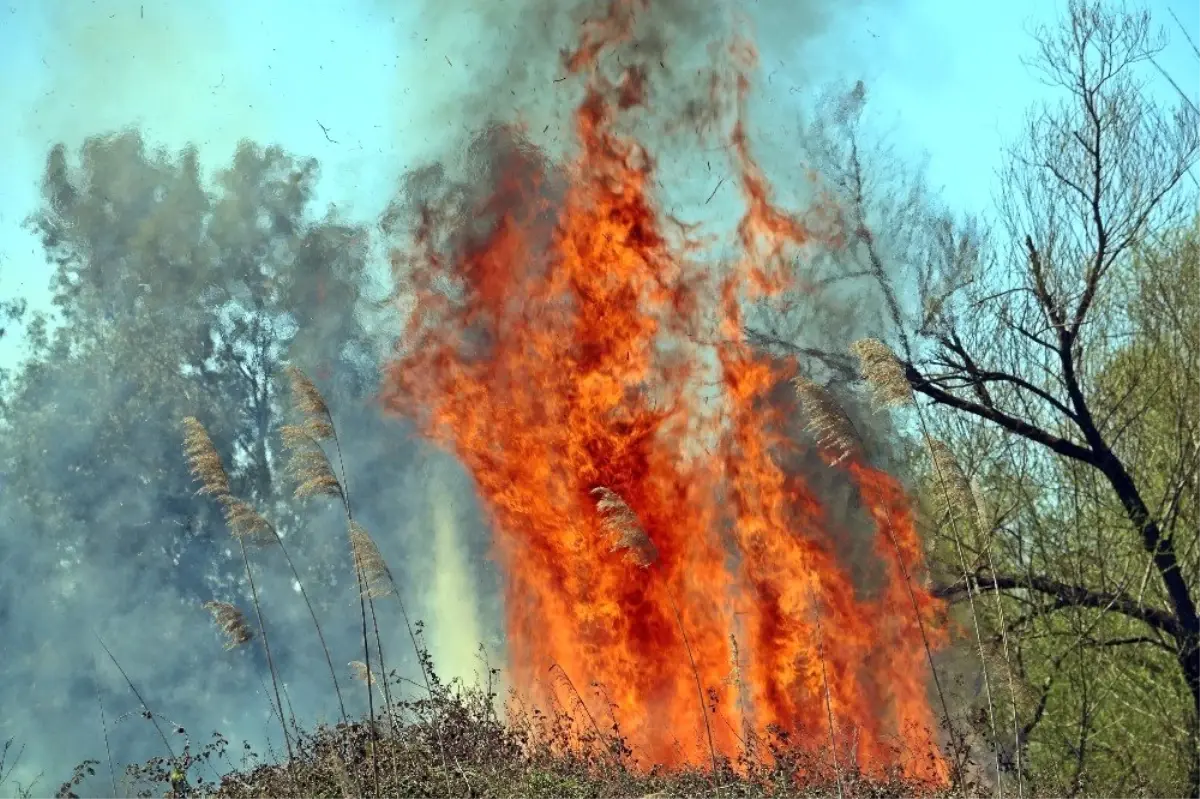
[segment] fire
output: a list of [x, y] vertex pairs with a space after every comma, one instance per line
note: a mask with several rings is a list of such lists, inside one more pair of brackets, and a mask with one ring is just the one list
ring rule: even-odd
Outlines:
[[[647, 103], [646, 73], [632, 66], [610, 82], [595, 64], [606, 47], [628, 38], [641, 2], [616, 0], [606, 18], [588, 25], [565, 66], [587, 79], [585, 98], [574, 115], [578, 150], [560, 179], [524, 141], [507, 149], [497, 181], [467, 219], [423, 207], [412, 246], [394, 257], [418, 299], [385, 385], [386, 406], [414, 421], [425, 436], [451, 449], [469, 469], [492, 520], [495, 553], [505, 572], [510, 676], [520, 694], [546, 701], [554, 689], [548, 669], [557, 665], [578, 685], [602, 684], [631, 745], [645, 760], [670, 765], [707, 763], [711, 750], [734, 757], [745, 729], [786, 731], [792, 744], [815, 751], [831, 746], [870, 773], [897, 766], [909, 777], [941, 781], [946, 775], [928, 732], [936, 726], [926, 696], [927, 663], [914, 605], [928, 628], [937, 607], [918, 583], [905, 578], [922, 560], [911, 511], [897, 482], [855, 459], [828, 467], [846, 470], [875, 521], [885, 588], [863, 599], [832, 549], [840, 530], [789, 460], [804, 452], [788, 424], [799, 412], [784, 387], [795, 365], [775, 363], [752, 351], [741, 338], [740, 299], [781, 291], [792, 281], [784, 256], [806, 246], [838, 243], [773, 205], [768, 182], [751, 157], [740, 120], [731, 141], [746, 211], [737, 229], [741, 258], [723, 273], [699, 261], [691, 231], [660, 213], [653, 196], [654, 161], [640, 143], [617, 130], [622, 115]], [[738, 107], [748, 91], [754, 49], [737, 44], [740, 73], [730, 85]], [[635, 523], [647, 549], [633, 558], [612, 528]]]

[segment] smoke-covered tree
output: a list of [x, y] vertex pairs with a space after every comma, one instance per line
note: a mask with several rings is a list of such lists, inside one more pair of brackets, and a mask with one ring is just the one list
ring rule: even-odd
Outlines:
[[332, 386], [331, 397], [362, 398], [371, 390], [371, 345], [357, 310], [365, 279], [366, 235], [331, 212], [315, 219], [310, 206], [318, 172], [316, 161], [295, 159], [278, 148], [242, 143], [229, 166], [207, 183], [194, 148], [178, 154], [150, 150], [136, 132], [88, 139], [74, 165], [64, 147], [55, 147], [47, 158], [42, 188], [43, 205], [29, 219], [54, 267], [52, 289], [60, 324], [48, 327], [43, 319], [30, 328], [31, 354], [7, 390], [3, 421], [9, 432], [0, 448], [7, 485], [5, 501], [22, 503], [37, 527], [36, 545], [59, 550], [65, 564], [78, 560], [143, 559], [148, 571], [171, 571], [187, 595], [208, 599], [219, 573], [204, 574], [224, 561], [225, 532], [208, 500], [199, 496], [181, 455], [180, 419], [193, 414], [204, 419], [228, 462], [239, 494], [275, 513], [286, 529], [296, 518], [287, 500], [291, 489], [275, 454], [287, 404], [278, 374], [285, 359], [312, 370]]

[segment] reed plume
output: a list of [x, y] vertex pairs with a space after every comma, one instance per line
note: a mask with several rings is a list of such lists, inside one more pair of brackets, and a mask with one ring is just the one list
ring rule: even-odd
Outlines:
[[355, 660], [348, 663], [354, 679], [361, 681], [369, 685], [374, 685], [376, 681], [374, 673], [368, 669], [364, 662]]
[[318, 441], [333, 436], [334, 430], [331, 413], [325, 399], [312, 381], [304, 372], [294, 365], [290, 365], [285, 368], [285, 373], [289, 379], [293, 401], [298, 412], [308, 420], [323, 420], [328, 424], [327, 433], [318, 437]]
[[365, 597], [375, 599], [391, 596], [394, 592], [394, 582], [390, 571], [376, 543], [367, 531], [357, 521], [350, 521], [348, 533], [353, 561], [357, 571], [361, 576], [361, 589]]
[[222, 461], [207, 431], [201, 422], [194, 417], [186, 417], [182, 423], [184, 431], [184, 453], [192, 475], [201, 483], [200, 493], [207, 494], [220, 499], [230, 494], [230, 482]]
[[937, 439], [930, 438], [927, 443], [934, 469], [936, 480], [940, 483], [942, 490], [942, 510], [948, 519], [960, 519], [974, 528], [976, 521], [976, 507], [975, 498], [968, 480], [949, 446], [944, 442]]
[[861, 451], [861, 438], [851, 419], [832, 395], [826, 388], [804, 377], [796, 377], [793, 382], [802, 409], [808, 420], [806, 427], [814, 436], [818, 444], [832, 455], [834, 465]]
[[601, 517], [601, 527], [614, 540], [610, 551], [624, 550], [627, 559], [642, 568], [647, 568], [658, 559], [658, 550], [644, 529], [635, 513], [620, 495], [606, 487], [601, 486], [592, 490], [592, 495], [597, 497], [596, 507]]
[[236, 648], [252, 640], [254, 634], [247, 622], [242, 611], [231, 603], [213, 600], [204, 603], [203, 607], [211, 612], [215, 621], [227, 640], [225, 646], [227, 650]]
[[289, 449], [299, 449], [314, 443], [330, 439], [334, 433], [334, 429], [327, 419], [322, 417], [303, 417], [299, 424], [281, 425], [280, 432], [284, 445]]
[[294, 493], [294, 497], [301, 500], [319, 496], [325, 496], [338, 499], [343, 498], [343, 490], [340, 482], [334, 473], [331, 465], [323, 450], [318, 446], [314, 444], [306, 447], [293, 449], [289, 462], [289, 469], [297, 483]]
[[184, 430], [184, 453], [191, 472], [201, 484], [200, 493], [212, 496], [221, 504], [225, 520], [232, 534], [240, 540], [260, 544], [274, 543], [277, 539], [272, 526], [253, 506], [232, 494], [229, 476], [210, 436], [201, 422], [194, 417], [186, 417], [182, 423]]
[[911, 388], [905, 376], [903, 367], [890, 348], [882, 341], [872, 338], [864, 338], [851, 345], [851, 352], [858, 357], [861, 375], [865, 378], [876, 401], [882, 407], [902, 407], [914, 404]]
[[338, 499], [346, 503], [345, 490], [321, 444], [330, 440], [337, 444], [336, 433], [329, 407], [315, 385], [298, 367], [290, 366], [285, 369], [290, 381], [294, 407], [301, 417], [299, 423], [282, 426], [280, 432], [283, 443], [290, 453], [288, 468], [297, 484], [293, 495], [298, 499], [324, 496]]
[[278, 543], [278, 537], [273, 527], [259, 511], [250, 504], [230, 494], [220, 498], [226, 521], [232, 535], [244, 542], [261, 546]]

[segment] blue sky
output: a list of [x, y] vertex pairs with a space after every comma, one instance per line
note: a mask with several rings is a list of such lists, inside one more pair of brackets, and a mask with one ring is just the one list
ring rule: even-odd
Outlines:
[[[37, 201], [37, 182], [46, 151], [57, 140], [76, 147], [85, 136], [139, 123], [152, 141], [175, 149], [194, 141], [210, 167], [226, 162], [239, 138], [278, 143], [296, 154], [317, 156], [323, 166], [322, 197], [354, 216], [372, 218], [384, 207], [402, 169], [437, 145], [447, 123], [430, 98], [461, 89], [479, 34], [449, 24], [434, 32], [419, 29], [413, 3], [401, 0], [289, 3], [278, 0], [7, 0], [0, 8], [0, 115], [7, 140], [0, 153], [0, 295], [25, 295], [34, 307], [47, 307], [49, 272], [32, 237], [20, 225]], [[1017, 134], [1026, 107], [1044, 91], [1018, 59], [1030, 53], [1029, 26], [1054, 20], [1064, 5], [1050, 0], [1011, 0], [1003, 3], [950, 0], [912, 0], [896, 3], [830, 3], [836, 18], [799, 53], [764, 65], [764, 71], [779, 70], [801, 95], [831, 79], [866, 80], [871, 123], [888, 131], [900, 154], [914, 160], [929, 155], [929, 179], [951, 205], [970, 212], [986, 210], [1003, 142]], [[1192, 0], [1154, 0], [1149, 7], [1173, 40], [1159, 63], [1195, 94], [1198, 64], [1167, 11], [1172, 10], [1190, 31], [1200, 30], [1200, 13]], [[11, 363], [20, 349], [11, 335], [0, 344], [0, 363]], [[317, 122], [329, 127], [329, 142]]]

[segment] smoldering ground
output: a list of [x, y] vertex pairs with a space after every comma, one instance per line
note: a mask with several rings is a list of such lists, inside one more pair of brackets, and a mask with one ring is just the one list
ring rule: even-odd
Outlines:
[[[251, 609], [237, 549], [210, 500], [185, 496], [186, 473], [171, 472], [169, 498], [152, 470], [183, 468], [177, 422], [185, 414], [201, 415], [227, 448], [254, 426], [250, 418], [217, 419], [204, 386], [163, 399], [152, 388], [169, 371], [169, 346], [198, 347], [197, 337], [235, 336], [224, 307], [245, 301], [246, 292], [205, 293], [212, 279], [233, 279], [180, 242], [226, 215], [258, 213], [265, 203], [211, 178], [214, 169], [229, 167], [234, 143], [245, 136], [267, 145], [301, 114], [310, 131], [296, 155], [327, 147], [306, 108], [292, 109], [271, 98], [271, 85], [238, 68], [242, 31], [230, 9], [217, 2], [171, 11], [112, 0], [82, 10], [59, 3], [48, 15], [49, 88], [34, 103], [21, 143], [42, 168], [49, 145], [65, 140], [72, 170], [87, 166], [78, 149], [84, 138], [140, 123], [150, 144], [194, 145], [206, 193], [231, 192], [237, 200], [212, 208], [210, 197], [137, 180], [138, 153], [105, 161], [109, 182], [143, 198], [168, 197], [174, 203], [129, 201], [117, 226], [127, 230], [80, 257], [110, 264], [112, 274], [152, 274], [154, 257], [172, 263], [159, 301], [126, 278], [106, 287], [122, 299], [112, 319], [99, 310], [102, 291], [80, 298], [69, 282], [56, 286], [80, 331], [52, 366], [29, 365], [16, 373], [5, 423], [32, 426], [6, 429], [2, 551], [6, 575], [0, 609], [4, 651], [0, 736], [25, 749], [1, 792], [14, 792], [40, 775], [37, 792], [51, 790], [86, 756], [106, 760], [102, 707], [117, 768], [164, 752], [139, 705], [92, 633], [102, 636], [152, 707], [187, 733], [172, 733], [174, 746], [201, 745], [217, 729], [236, 745], [245, 738], [260, 755], [283, 748], [270, 709], [262, 652], [253, 645], [225, 653], [201, 602], [221, 598]], [[399, 324], [394, 316], [373, 317], [375, 295], [365, 288], [275, 320], [269, 326], [306, 369], [341, 362], [319, 386], [330, 390], [357, 512], [403, 583], [415, 613], [429, 621], [429, 640], [449, 676], [469, 677], [478, 664], [463, 664], [477, 638], [494, 639], [501, 617], [486, 559], [487, 533], [467, 479], [445, 455], [429, 451], [370, 402], [370, 391], [340, 391], [338, 379], [369, 386]], [[402, 201], [413, 182], [393, 179], [437, 166], [444, 178], [475, 187], [467, 154], [501, 124], [518, 122], [552, 158], [569, 154], [578, 84], [563, 78], [562, 51], [576, 45], [582, 23], [605, 12], [602, 2], [472, 3], [458, 0], [397, 8], [377, 2], [358, 10], [366, 24], [394, 33], [394, 56], [376, 103], [385, 135], [411, 146], [412, 156], [336, 155], [357, 170], [378, 156]], [[693, 222], [727, 218], [738, 208], [718, 124], [703, 132], [712, 150], [673, 146], [695, 134], [713, 63], [721, 63], [739, 4], [664, 2], [649, 5], [618, 57], [642, 59], [653, 68], [652, 101], [667, 107], [641, 119], [638, 131], [661, 161], [664, 207]], [[366, 705], [342, 666], [359, 657], [352, 573], [337, 508], [318, 506], [300, 513], [285, 537], [322, 621], [352, 714]], [[276, 551], [252, 553], [264, 616], [290, 706], [302, 723], [337, 716], [326, 665], [288, 568]], [[762, 57], [804, 63], [804, 53], [847, 8], [845, 4], [780, 2], [760, 4], [747, 16]], [[863, 298], [846, 289], [837, 299], [802, 298], [815, 309], [792, 339], [838, 350], [874, 326], [862, 317]], [[372, 212], [393, 199], [388, 192], [356, 197], [356, 185], [326, 163], [324, 177], [313, 176], [302, 215], [312, 225], [321, 219], [322, 184], [338, 183], [335, 195]], [[126, 325], [131, 341], [162, 343], [155, 368], [135, 370], [122, 382], [123, 362], [90, 358], [100, 346], [121, 341], [108, 327]], [[803, 161], [766, 147], [758, 156], [787, 199], [803, 204]], [[749, 130], [796, 128], [795, 115], [781, 112], [765, 82], [754, 97]], [[401, 670], [411, 667], [404, 630], [395, 622], [386, 628], [384, 645]], [[346, 318], [358, 318], [366, 333], [348, 349], [340, 339]], [[104, 762], [84, 789], [97, 795], [110, 791]], [[180, 251], [120, 250], [147, 239], [180, 247]], [[209, 321], [183, 330], [184, 305]], [[291, 249], [276, 268], [280, 275], [297, 264]], [[71, 499], [70, 510], [48, 516], [59, 497]], [[231, 233], [219, 255], [235, 254], [239, 239]], [[30, 212], [53, 201], [30, 192]], [[142, 15], [171, 17], [149, 31]], [[120, 419], [135, 406], [155, 418]], [[251, 219], [237, 233], [253, 240]], [[287, 392], [270, 395], [281, 411]]]

